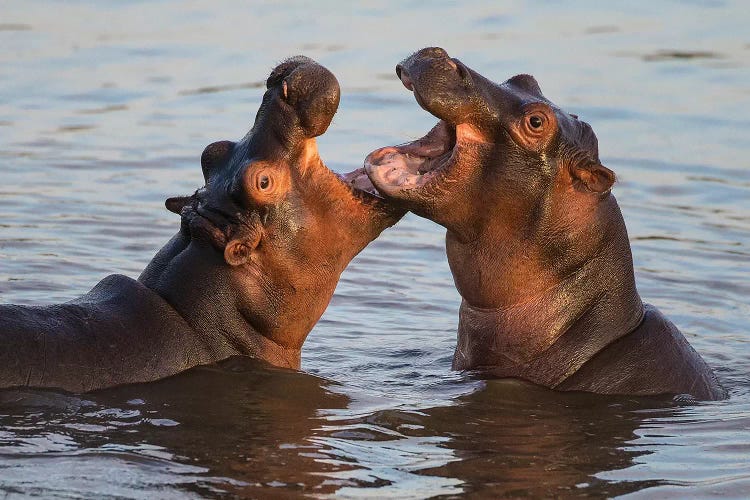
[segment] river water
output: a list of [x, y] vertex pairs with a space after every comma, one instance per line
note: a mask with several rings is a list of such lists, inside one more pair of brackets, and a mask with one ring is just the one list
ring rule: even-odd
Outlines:
[[363, 2], [357, 5], [331, 2], [59, 1], [1, 0], [0, 19], [0, 301], [27, 304], [72, 300], [111, 272], [135, 277], [177, 229], [179, 220], [162, 207], [165, 197], [190, 193], [201, 184], [199, 154], [210, 141], [242, 138], [254, 116], [268, 71], [282, 58], [303, 52], [335, 72], [343, 89], [340, 109], [328, 133], [319, 141], [322, 158], [336, 171], [355, 169], [370, 150], [422, 136], [436, 120], [420, 109], [395, 76], [394, 65], [417, 48], [435, 44], [497, 82], [521, 72], [534, 74], [548, 98], [592, 124], [599, 137], [602, 161], [619, 174], [615, 192], [629, 227], [640, 294], [668, 315], [715, 370], [731, 396], [727, 401], [695, 404], [670, 399], [560, 394], [512, 381], [482, 381], [450, 370], [459, 302], [445, 258], [442, 228], [410, 214], [361, 253], [345, 272], [329, 308], [304, 345], [302, 372], [269, 369], [241, 360], [198, 369], [164, 381], [80, 395], [32, 391], [0, 392], [0, 496], [132, 498], [340, 496], [401, 498], [530, 496], [743, 497], [750, 495], [750, 173], [750, 7], [743, 1], [587, 2]]

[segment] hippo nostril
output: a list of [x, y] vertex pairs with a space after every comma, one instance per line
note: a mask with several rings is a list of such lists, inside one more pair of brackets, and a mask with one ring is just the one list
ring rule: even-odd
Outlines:
[[395, 70], [398, 78], [401, 79], [401, 76], [402, 68], [400, 64], [397, 64]]

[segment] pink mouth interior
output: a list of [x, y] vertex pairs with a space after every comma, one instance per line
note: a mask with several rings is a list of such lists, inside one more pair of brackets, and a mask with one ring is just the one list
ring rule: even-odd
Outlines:
[[427, 182], [450, 161], [456, 142], [456, 134], [454, 129], [442, 120], [426, 135], [422, 138], [407, 144], [382, 148], [371, 153], [365, 160], [365, 166], [376, 180], [377, 184], [381, 184], [406, 189], [420, 187]]

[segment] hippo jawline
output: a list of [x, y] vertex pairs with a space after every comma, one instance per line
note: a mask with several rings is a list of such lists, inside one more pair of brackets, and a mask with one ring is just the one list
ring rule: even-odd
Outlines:
[[371, 177], [375, 178], [375, 184], [387, 194], [392, 194], [397, 191], [421, 188], [436, 177], [438, 173], [445, 171], [454, 161], [457, 140], [456, 128], [442, 120], [423, 137], [414, 141], [400, 145], [381, 148], [369, 154], [365, 160], [365, 169]]

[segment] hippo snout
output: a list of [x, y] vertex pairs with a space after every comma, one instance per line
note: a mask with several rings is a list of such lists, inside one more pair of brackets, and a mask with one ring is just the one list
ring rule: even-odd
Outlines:
[[414, 93], [416, 100], [421, 107], [437, 117], [453, 125], [463, 122], [465, 118], [478, 110], [472, 108], [476, 91], [470, 72], [459, 60], [451, 58], [444, 49], [437, 47], [426, 47], [414, 53], [396, 65], [396, 74], [406, 88]]

